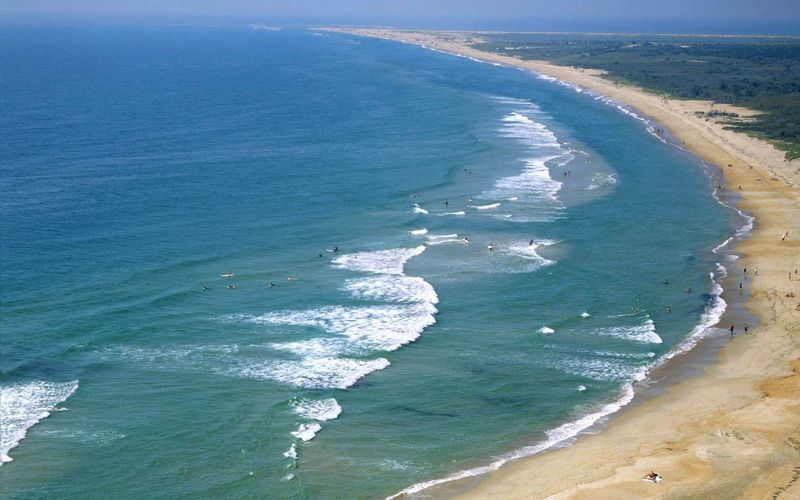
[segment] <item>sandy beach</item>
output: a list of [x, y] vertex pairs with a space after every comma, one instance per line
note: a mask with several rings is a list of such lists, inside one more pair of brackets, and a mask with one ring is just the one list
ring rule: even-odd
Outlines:
[[[597, 92], [629, 106], [663, 125], [682, 145], [706, 161], [721, 167], [729, 189], [740, 192], [739, 208], [757, 218], [751, 237], [734, 249], [741, 257], [726, 283], [728, 293], [736, 293], [740, 281], [747, 284], [746, 308], [759, 322], [746, 336], [738, 324], [736, 336], [722, 349], [719, 361], [707, 367], [702, 375], [671, 385], [664, 395], [645, 401], [614, 416], [602, 433], [581, 436], [573, 446], [553, 450], [512, 462], [489, 474], [444, 484], [425, 491], [427, 495], [473, 498], [800, 498], [800, 273], [800, 161], [786, 161], [783, 153], [764, 141], [726, 130], [696, 113], [714, 110], [734, 111], [745, 116], [753, 111], [710, 102], [669, 99], [636, 87], [617, 85], [603, 78], [602, 72], [553, 65], [543, 61], [527, 61], [474, 49], [468, 45], [478, 40], [480, 35], [456, 32], [423, 32], [385, 29], [335, 28], [331, 30], [415, 44], [501, 64], [532, 70]], [[665, 478], [658, 485], [641, 479], [652, 469]], [[721, 327], [728, 328], [732, 319], [724, 318]], [[679, 355], [671, 363], [681, 363]]]

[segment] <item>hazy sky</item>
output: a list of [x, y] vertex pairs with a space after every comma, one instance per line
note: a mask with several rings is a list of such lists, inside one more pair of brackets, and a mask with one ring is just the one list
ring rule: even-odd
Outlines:
[[757, 30], [771, 26], [782, 26], [781, 31], [800, 31], [800, 0], [93, 0], [0, 0], [0, 15], [6, 18], [36, 16], [83, 18], [162, 19], [183, 17], [251, 20], [255, 21], [306, 20], [317, 23], [387, 24], [400, 26], [485, 28], [498, 29], [521, 29], [527, 27], [538, 30], [578, 29], [583, 26], [587, 29], [618, 29], [622, 26], [642, 26], [643, 30], [684, 26], [695, 32], [699, 27], [743, 29]]

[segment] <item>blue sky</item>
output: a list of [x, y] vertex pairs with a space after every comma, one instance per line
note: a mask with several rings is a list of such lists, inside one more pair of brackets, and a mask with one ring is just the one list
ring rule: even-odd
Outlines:
[[412, 27], [483, 29], [506, 29], [546, 31], [575, 30], [635, 31], [637, 25], [644, 31], [725, 32], [775, 32], [800, 34], [800, 0], [393, 0], [82, 0], [0, 0], [0, 16], [7, 18], [25, 17], [157, 20], [196, 18], [278, 23], [287, 21], [338, 24], [377, 24]]

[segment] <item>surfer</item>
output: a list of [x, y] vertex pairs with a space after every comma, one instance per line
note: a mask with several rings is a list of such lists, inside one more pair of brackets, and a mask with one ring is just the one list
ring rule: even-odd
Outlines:
[[229, 289], [233, 289], [236, 287], [232, 284], [229, 284], [225, 286]]
[[487, 248], [489, 252], [493, 252], [494, 250], [494, 248], [493, 243], [490, 243]]
[[469, 243], [469, 241], [467, 237], [465, 236], [463, 239], [463, 243], [466, 245], [470, 244]]
[[669, 306], [667, 306], [666, 309], [668, 313], [671, 313], [671, 307]]
[[529, 246], [533, 246], [534, 240], [532, 239], [530, 239], [528, 243]]
[[449, 203], [448, 200], [445, 200], [445, 204], [444, 202], [445, 207], [448, 207]]
[[333, 249], [333, 253], [337, 253], [338, 251], [338, 246], [334, 246]]

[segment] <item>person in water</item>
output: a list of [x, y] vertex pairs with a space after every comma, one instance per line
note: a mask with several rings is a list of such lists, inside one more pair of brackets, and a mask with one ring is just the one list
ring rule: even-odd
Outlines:
[[532, 246], [534, 242], [533, 238], [532, 240], [531, 238], [528, 243], [529, 246]]
[[338, 252], [338, 246], [334, 246], [332, 251], [335, 253]]
[[735, 326], [732, 324], [729, 329], [732, 336], [733, 335], [734, 335]]
[[491, 252], [493, 252], [494, 248], [493, 243], [490, 243], [488, 246], [488, 250]]

